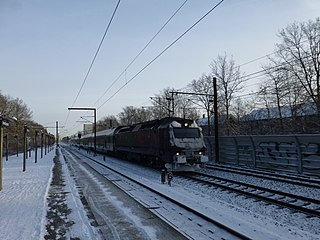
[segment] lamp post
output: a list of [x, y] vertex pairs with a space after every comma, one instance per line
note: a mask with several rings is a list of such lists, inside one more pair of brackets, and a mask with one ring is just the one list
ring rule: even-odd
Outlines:
[[24, 142], [23, 146], [24, 144], [23, 159], [23, 172], [27, 171], [26, 170], [26, 166], [27, 150], [27, 134], [29, 131], [29, 127], [25, 125], [24, 128]]
[[213, 81], [214, 97], [214, 120], [215, 138], [215, 148], [216, 162], [219, 163], [220, 163], [219, 156], [219, 128], [218, 117], [219, 119], [218, 112], [218, 108], [217, 91], [217, 81], [216, 77], [213, 77]]
[[39, 135], [39, 131], [36, 130], [35, 133], [35, 142], [34, 140], [35, 144], [34, 148], [35, 152], [35, 163], [37, 163], [37, 148], [38, 150], [37, 136]]
[[[16, 121], [18, 120], [14, 117], [12, 117], [4, 116], [0, 115], [0, 192], [2, 189], [2, 163], [3, 157], [2, 159], [3, 153], [3, 128], [9, 126], [9, 122]], [[7, 149], [7, 146], [6, 147]], [[8, 153], [8, 150], [7, 151]]]
[[31, 158], [31, 154], [32, 150], [31, 145], [31, 139], [29, 136], [27, 139], [27, 147], [28, 151], [26, 152], [29, 152], [29, 158]]
[[43, 158], [43, 139], [44, 133], [45, 132], [41, 131], [41, 158]]
[[20, 136], [16, 135], [14, 137], [16, 140], [16, 155], [18, 158], [19, 150], [19, 137]]
[[9, 125], [7, 121], [1, 116], [0, 117], [0, 192], [2, 189], [2, 164], [3, 148], [3, 128], [8, 126]]
[[45, 156], [47, 154], [47, 150], [48, 140], [48, 134], [45, 134], [44, 137], [45, 153]]
[[94, 154], [96, 154], [96, 108], [89, 108], [83, 107], [85, 108], [78, 108], [78, 107], [76, 108], [72, 107], [67, 109], [70, 111], [71, 110], [87, 111], [94, 111], [94, 121], [93, 125], [94, 139]]
[[6, 134], [4, 135], [5, 141], [5, 151], [6, 161], [8, 161], [8, 134]]

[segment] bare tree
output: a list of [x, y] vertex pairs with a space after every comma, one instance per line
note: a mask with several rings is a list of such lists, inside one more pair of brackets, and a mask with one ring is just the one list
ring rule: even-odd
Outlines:
[[169, 114], [168, 101], [163, 97], [157, 94], [155, 96], [151, 97], [152, 107], [150, 108], [152, 113], [152, 116], [156, 119], [158, 119], [169, 116]]
[[310, 21], [301, 23], [294, 23], [289, 25], [280, 31], [279, 36], [281, 38], [282, 42], [276, 45], [277, 49], [276, 56], [283, 65], [283, 66], [292, 76], [298, 80], [300, 86], [305, 91], [305, 95], [315, 104], [318, 114], [320, 114], [320, 18], [318, 18], [314, 21]]
[[9, 108], [9, 115], [17, 118], [17, 120], [31, 120], [32, 118], [32, 112], [22, 100], [18, 98], [14, 99], [15, 100], [10, 101]]
[[233, 108], [233, 112], [235, 113], [236, 119], [239, 124], [244, 117], [245, 119], [243, 120], [250, 120], [252, 119], [248, 119], [248, 114], [254, 110], [255, 108], [256, 102], [252, 99], [251, 98], [247, 100], [239, 97], [235, 100], [235, 104]]
[[124, 107], [122, 112], [118, 114], [119, 120], [121, 125], [131, 125], [136, 123], [143, 122], [150, 120], [150, 112], [146, 108], [140, 107], [142, 108], [138, 108], [131, 106], [128, 106]]
[[179, 107], [176, 112], [177, 112], [176, 116], [189, 119], [193, 119], [195, 120], [199, 118], [199, 114], [198, 111], [199, 107], [193, 102], [191, 97], [188, 95], [180, 95], [180, 98], [178, 98], [178, 105]]
[[26, 125], [30, 128], [28, 135], [30, 140], [35, 137], [35, 133], [38, 129], [42, 129], [47, 134], [47, 130], [43, 126], [31, 120], [32, 118], [32, 112], [22, 100], [18, 98], [14, 99], [8, 95], [2, 95], [0, 91], [0, 115], [4, 115], [17, 118], [18, 121], [10, 122], [9, 127], [4, 129], [6, 135], [8, 133], [8, 145], [10, 150], [16, 149], [17, 142], [20, 149], [21, 149], [23, 137], [24, 126]]
[[98, 121], [97, 122], [97, 131], [98, 131], [111, 128], [114, 127], [119, 126], [119, 123], [116, 117], [112, 115], [109, 115], [104, 117]]
[[14, 99], [8, 95], [2, 95], [0, 91], [0, 113], [1, 115], [5, 115], [13, 117], [15, 117], [19, 120], [31, 120], [32, 116], [32, 112], [28, 107], [22, 100], [18, 98]]
[[209, 75], [203, 74], [198, 80], [194, 80], [189, 84], [189, 88], [195, 93], [197, 93], [200, 95], [195, 95], [189, 98], [193, 101], [193, 103], [199, 106], [204, 109], [207, 112], [208, 120], [210, 117], [212, 109], [213, 95], [213, 78]]
[[175, 90], [171, 88], [165, 88], [153, 97], [151, 97], [153, 108], [152, 107], [154, 119], [155, 118], [161, 118], [170, 116], [174, 113], [175, 105], [174, 99], [171, 93], [169, 93]]
[[[283, 107], [285, 104], [286, 97], [289, 95], [290, 91], [289, 85], [288, 83], [289, 79], [287, 71], [286, 71], [281, 68], [276, 68], [276, 70], [274, 70], [275, 68], [269, 64], [269, 65], [262, 67], [265, 71], [266, 77], [265, 81], [262, 84], [260, 90], [260, 94], [264, 100], [268, 100], [266, 96], [263, 95], [267, 94], [271, 95], [268, 97], [277, 108], [280, 124], [281, 129], [283, 129]], [[274, 61], [273, 64], [277, 64]]]
[[229, 119], [230, 110], [231, 106], [236, 94], [242, 90], [244, 86], [244, 79], [240, 71], [240, 67], [236, 66], [232, 56], [229, 60], [226, 53], [223, 57], [219, 55], [211, 64], [212, 73], [217, 79], [217, 83], [219, 94], [220, 100], [226, 115], [226, 119]]
[[189, 99], [187, 95], [182, 94], [178, 93], [179, 92], [174, 89], [170, 88], [163, 89], [160, 93], [155, 95], [152, 99], [153, 108], [152, 109], [154, 118], [161, 118], [170, 116], [194, 119], [196, 119], [198, 115], [197, 112], [193, 106], [193, 104]]

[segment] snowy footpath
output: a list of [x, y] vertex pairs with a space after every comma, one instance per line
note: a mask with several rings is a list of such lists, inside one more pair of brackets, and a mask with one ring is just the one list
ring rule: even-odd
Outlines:
[[[68, 239], [95, 239], [99, 238], [96, 233], [91, 227], [81, 203], [79, 202], [76, 190], [68, 173], [64, 161], [61, 156], [55, 156], [60, 150], [53, 149], [41, 158], [38, 150], [38, 161], [35, 163], [34, 155], [27, 159], [26, 164], [26, 171], [22, 172], [23, 162], [23, 156], [10, 156], [7, 162], [3, 157], [3, 188], [0, 192], [0, 240], [18, 240], [51, 239], [62, 237]], [[67, 226], [63, 226], [65, 231], [61, 235], [57, 235], [53, 238], [50, 235], [50, 229], [59, 231], [59, 225], [56, 230], [54, 221], [50, 222], [50, 211], [59, 213], [59, 209], [54, 209], [54, 206], [50, 206], [50, 199], [58, 194], [52, 193], [52, 189], [56, 190], [55, 181], [55, 174], [53, 174], [55, 166], [54, 161], [57, 157], [60, 161], [61, 173], [63, 176], [63, 183], [59, 183], [62, 187], [61, 189], [62, 193], [68, 193], [61, 197], [61, 202], [68, 206], [68, 216], [65, 215]]]
[[53, 159], [56, 151], [52, 150], [41, 158], [39, 153], [38, 161], [36, 164], [33, 157], [26, 159], [26, 171], [22, 172], [23, 166], [23, 155], [9, 157], [8, 162], [3, 157], [3, 188], [0, 194], [0, 239], [4, 240], [8, 239], [39, 239], [44, 233], [44, 228], [46, 216], [46, 198], [51, 179], [53, 163]]

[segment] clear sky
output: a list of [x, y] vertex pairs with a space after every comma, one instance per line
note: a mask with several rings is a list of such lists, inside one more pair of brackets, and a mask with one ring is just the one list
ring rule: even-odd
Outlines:
[[[125, 106], [141, 107], [150, 105], [150, 97], [168, 87], [179, 89], [186, 87], [193, 79], [197, 79], [204, 73], [210, 73], [210, 63], [220, 54], [232, 55], [236, 64], [240, 65], [273, 52], [275, 43], [280, 42], [277, 33], [291, 23], [313, 20], [320, 15], [320, 0], [226, 0], [187, 34], [135, 78], [131, 78], [214, 6], [219, 0], [189, 0], [177, 14], [141, 55], [110, 88], [112, 84], [134, 58], [185, 0], [122, 0], [92, 68], [77, 101], [73, 104], [86, 75], [118, 0], [0, 0], [0, 89], [2, 93], [22, 99], [33, 112], [33, 120], [45, 126], [54, 126], [55, 120], [65, 127], [61, 134], [74, 134], [81, 128], [80, 117], [92, 114], [83, 112], [71, 112], [68, 116], [68, 107], [96, 107], [98, 120], [105, 115], [118, 115]], [[267, 62], [265, 58], [246, 65], [240, 69], [247, 74], [261, 70], [261, 65]], [[246, 84], [252, 85], [257, 78]], [[123, 89], [114, 95], [121, 88]]]

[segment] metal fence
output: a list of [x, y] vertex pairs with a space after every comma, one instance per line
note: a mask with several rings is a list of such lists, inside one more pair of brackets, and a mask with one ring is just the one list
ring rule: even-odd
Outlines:
[[[264, 136], [260, 135], [246, 136], [228, 136], [219, 138], [219, 162], [222, 163], [255, 168], [260, 168], [277, 170], [293, 172], [301, 174], [305, 174], [320, 175], [320, 134], [309, 134], [307, 135], [294, 135]], [[207, 154], [212, 161], [216, 162], [214, 150], [214, 137], [205, 137], [205, 141], [207, 146]]]

